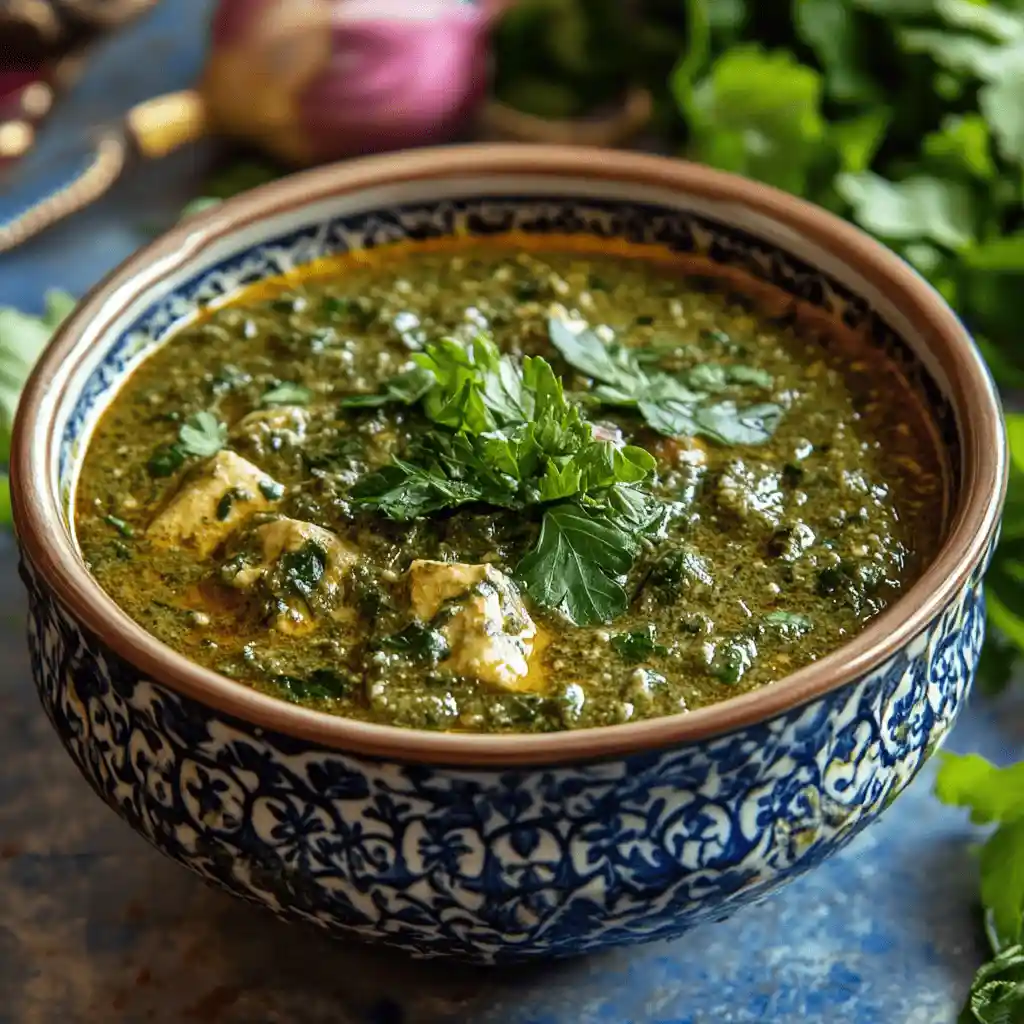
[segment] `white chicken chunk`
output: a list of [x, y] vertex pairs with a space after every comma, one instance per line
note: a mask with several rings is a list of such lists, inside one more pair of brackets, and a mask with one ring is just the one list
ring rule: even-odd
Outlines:
[[351, 609], [344, 604], [346, 582], [358, 559], [358, 554], [330, 531], [304, 521], [282, 517], [256, 527], [245, 541], [245, 549], [225, 565], [221, 575], [225, 583], [241, 591], [261, 591], [266, 600], [272, 627], [283, 633], [303, 633], [315, 628], [317, 615], [327, 615], [336, 619], [350, 617]]
[[283, 496], [284, 488], [256, 466], [232, 451], [222, 450], [196, 472], [185, 479], [180, 489], [149, 526], [147, 534], [154, 543], [166, 547], [190, 547], [202, 556], [209, 555], [252, 514], [269, 510]]
[[416, 560], [409, 568], [411, 608], [414, 616], [424, 622], [438, 620], [435, 624], [446, 638], [450, 653], [441, 666], [455, 672], [510, 691], [528, 689], [529, 662], [537, 635], [537, 628], [525, 608], [513, 582], [490, 565]]

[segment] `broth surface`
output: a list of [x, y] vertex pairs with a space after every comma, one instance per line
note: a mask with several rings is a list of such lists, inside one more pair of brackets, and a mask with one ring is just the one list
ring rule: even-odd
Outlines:
[[[88, 449], [77, 493], [76, 530], [89, 569], [114, 600], [149, 632], [190, 659], [270, 694], [346, 716], [416, 728], [524, 732], [595, 726], [676, 713], [770, 684], [841, 646], [915, 580], [939, 545], [944, 492], [942, 465], [920, 402], [880, 353], [843, 336], [824, 337], [764, 318], [710, 281], [634, 258], [494, 247], [382, 253], [349, 258], [328, 271], [257, 288], [181, 331], [134, 372], [103, 417]], [[658, 512], [607, 586], [626, 597], [620, 614], [580, 626], [540, 600], [540, 569], [524, 584], [524, 558], [539, 545], [544, 501], [506, 509], [479, 501], [402, 520], [360, 503], [366, 477], [401, 460], [408, 466], [432, 437], [457, 435], [430, 417], [429, 399], [352, 407], [351, 396], [380, 393], [425, 346], [447, 336], [468, 347], [481, 331], [514, 358], [543, 356], [607, 453], [631, 444], [653, 454], [657, 466], [637, 487]], [[712, 436], [670, 437], [652, 428], [643, 403], [614, 399], [551, 343], [560, 323], [627, 354], [632, 369], [709, 396], [713, 417], [753, 408], [752, 429], [771, 435], [756, 443], [724, 443]]]

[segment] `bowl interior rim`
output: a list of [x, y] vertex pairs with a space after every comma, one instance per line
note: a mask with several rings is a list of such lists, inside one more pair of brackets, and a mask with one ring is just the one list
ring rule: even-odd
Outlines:
[[[778, 190], [698, 165], [656, 156], [572, 147], [513, 144], [478, 144], [411, 151], [331, 165], [283, 178], [188, 219], [130, 257], [88, 293], [45, 351], [24, 390], [15, 425], [10, 464], [16, 533], [26, 559], [73, 617], [154, 682], [249, 724], [339, 750], [390, 760], [463, 766], [546, 765], [614, 757], [696, 741], [766, 721], [850, 683], [885, 662], [918, 635], [953, 600], [983, 560], [996, 533], [1009, 469], [1000, 399], [980, 353], [953, 312], [924, 279], [896, 255], [838, 217]], [[942, 549], [907, 592], [846, 645], [772, 685], [694, 711], [626, 724], [536, 735], [440, 733], [355, 721], [287, 703], [197, 665], [148, 634], [114, 603], [88, 573], [62, 523], [59, 494], [50, 486], [49, 463], [60, 440], [52, 422], [69, 366], [105, 334], [120, 312], [171, 272], [187, 266], [213, 240], [231, 236], [273, 215], [376, 185], [464, 176], [469, 168], [478, 176], [522, 174], [653, 185], [737, 205], [800, 234], [839, 257], [905, 313], [941, 360], [961, 436], [963, 466], [959, 502]]]

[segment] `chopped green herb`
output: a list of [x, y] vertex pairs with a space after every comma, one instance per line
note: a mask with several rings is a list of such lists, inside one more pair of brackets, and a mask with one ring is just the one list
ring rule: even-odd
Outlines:
[[613, 635], [610, 642], [613, 648], [619, 655], [629, 662], [638, 663], [648, 659], [653, 656], [663, 655], [667, 653], [667, 648], [656, 641], [656, 631], [653, 624], [649, 624], [646, 629]]
[[760, 445], [771, 439], [782, 416], [782, 407], [768, 402], [742, 409], [730, 401], [706, 404], [707, 393], [722, 390], [729, 382], [764, 385], [764, 376], [753, 374], [734, 376], [722, 367], [707, 364], [690, 371], [684, 384], [665, 373], [645, 371], [642, 362], [633, 351], [623, 346], [605, 345], [593, 330], [552, 317], [547, 324], [551, 342], [569, 364], [598, 382], [589, 394], [604, 404], [636, 408], [652, 428], [671, 437], [702, 436], [724, 445]]
[[578, 625], [609, 622], [622, 613], [628, 604], [628, 596], [623, 585], [623, 577], [631, 568], [637, 549], [636, 537], [607, 516], [589, 514], [573, 504], [561, 504], [548, 509], [543, 516], [540, 537], [535, 547], [520, 563], [516, 572], [531, 597], [540, 604], [560, 611], [571, 621]]
[[282, 556], [280, 562], [285, 578], [286, 585], [298, 595], [308, 600], [312, 597], [317, 586], [324, 576], [327, 566], [327, 552], [316, 542], [307, 542], [298, 551], [288, 552]]
[[202, 458], [212, 457], [222, 450], [227, 441], [227, 426], [208, 411], [201, 411], [188, 417], [180, 429], [178, 445], [182, 453]]
[[[45, 298], [45, 309], [41, 317], [33, 316], [10, 307], [0, 307], [0, 463], [6, 463], [9, 456], [12, 425], [22, 389], [34, 363], [55, 331], [74, 307], [75, 301], [63, 291], [49, 291]], [[0, 514], [0, 524], [9, 523], [10, 517], [6, 514]]]
[[104, 521], [118, 532], [122, 537], [131, 538], [135, 535], [132, 526], [122, 519], [108, 514], [103, 517]]
[[313, 393], [309, 388], [303, 385], [289, 382], [283, 382], [265, 393], [261, 399], [261, 404], [265, 406], [288, 405], [305, 405], [309, 403]]
[[383, 392], [368, 394], [354, 394], [343, 397], [340, 404], [344, 408], [375, 408], [391, 403], [411, 405], [421, 400], [434, 385], [435, 379], [431, 371], [419, 366], [415, 366], [388, 381]]
[[[990, 922], [989, 933], [997, 956], [1021, 944], [1024, 921], [1024, 878], [1019, 866], [1024, 858], [1024, 761], [1000, 769], [977, 754], [943, 754], [936, 782], [936, 794], [944, 803], [970, 808], [973, 823], [997, 825], [981, 848], [979, 860], [982, 900]], [[1024, 1009], [1024, 993], [1019, 1007]], [[972, 990], [972, 1003], [977, 993]]]
[[186, 460], [186, 456], [181, 447], [175, 444], [163, 444], [156, 448], [147, 463], [147, 469], [150, 475], [155, 478], [161, 478], [171, 476], [183, 466]]
[[410, 658], [436, 664], [449, 656], [449, 644], [443, 633], [438, 630], [413, 622], [400, 632], [383, 639], [380, 644], [387, 649], [399, 652]]

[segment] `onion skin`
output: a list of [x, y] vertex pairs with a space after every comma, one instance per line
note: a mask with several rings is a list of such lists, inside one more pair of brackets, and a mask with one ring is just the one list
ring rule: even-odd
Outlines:
[[444, 0], [240, 0], [220, 0], [211, 25], [211, 53], [202, 89], [214, 121], [226, 133], [246, 138], [292, 164], [306, 164], [451, 140], [469, 128], [486, 98], [489, 57], [489, 30], [496, 8], [492, 5], [477, 7]]

